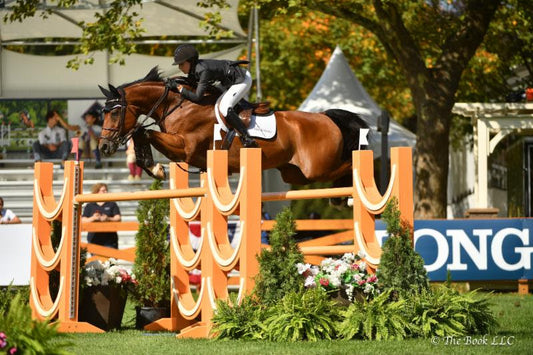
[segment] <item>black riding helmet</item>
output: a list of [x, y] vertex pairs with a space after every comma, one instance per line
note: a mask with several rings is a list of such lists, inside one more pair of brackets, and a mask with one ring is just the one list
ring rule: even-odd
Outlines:
[[193, 45], [189, 44], [184, 44], [177, 47], [174, 53], [174, 61], [173, 65], [178, 65], [184, 63], [185, 61], [189, 61], [193, 63], [195, 63], [198, 59], [199, 55], [197, 51]]

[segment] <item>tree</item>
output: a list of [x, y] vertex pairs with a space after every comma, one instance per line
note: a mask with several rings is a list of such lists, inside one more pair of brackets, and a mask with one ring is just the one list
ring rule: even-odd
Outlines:
[[[410, 92], [417, 121], [417, 141], [414, 160], [416, 175], [415, 198], [415, 211], [417, 218], [437, 218], [446, 216], [446, 198], [449, 144], [452, 121], [451, 111], [457, 95], [461, 93], [473, 93], [482, 86], [469, 89], [462, 77], [478, 73], [470, 63], [478, 51], [494, 50], [510, 60], [506, 64], [525, 64], [531, 72], [531, 51], [526, 49], [533, 41], [530, 29], [533, 7], [530, 2], [515, 0], [463, 0], [453, 1], [431, 0], [427, 1], [391, 0], [351, 0], [335, 2], [324, 0], [241, 0], [241, 4], [262, 6], [262, 15], [272, 19], [279, 11], [289, 12], [293, 15], [306, 14], [311, 10], [360, 26], [377, 38], [383, 51], [396, 66], [394, 74], [400, 73]], [[292, 81], [286, 90], [277, 92], [284, 102], [288, 101], [283, 97], [305, 89], [298, 85], [298, 74], [284, 70], [284, 64], [288, 61], [297, 61], [304, 56], [295, 56], [293, 51], [274, 63]], [[97, 35], [92, 41], [121, 51], [127, 48], [115, 46], [111, 39], [103, 41], [109, 33], [103, 31], [100, 43]], [[137, 25], [137, 21], [125, 21], [122, 27], [117, 25], [115, 33], [126, 33]], [[224, 6], [226, 0], [202, 0], [201, 6]], [[123, 2], [124, 6], [117, 4], [117, 11], [137, 1], [128, 0]], [[211, 16], [205, 23], [215, 23], [218, 16]], [[37, 0], [25, 0], [20, 3], [37, 3]], [[75, 0], [63, 0], [58, 3], [75, 3]], [[309, 29], [313, 29], [314, 23], [310, 23]], [[276, 34], [281, 37], [285, 34], [281, 32]], [[124, 36], [126, 45], [129, 37]], [[302, 71], [308, 69], [303, 64]], [[321, 55], [317, 50], [315, 57]], [[395, 86], [390, 91], [397, 91]]]
[[[136, 255], [133, 267], [133, 271], [136, 277], [138, 284], [133, 295], [139, 305], [147, 307], [168, 307], [170, 300], [170, 252], [168, 238], [169, 199], [156, 199], [139, 201], [139, 205], [137, 211], [137, 218], [139, 222], [139, 229], [136, 235]], [[149, 190], [160, 190], [162, 184], [160, 180], [154, 180]]]
[[[140, 37], [144, 31], [141, 25], [142, 21], [134, 10], [135, 6], [141, 4], [142, 0], [114, 0], [106, 2], [105, 13], [95, 12], [95, 21], [90, 23], [81, 22], [77, 24], [82, 28], [81, 44], [78, 49], [79, 53], [85, 56], [83, 63], [91, 65], [94, 59], [90, 56], [90, 52], [100, 50], [109, 50], [112, 55], [109, 61], [123, 63], [125, 54], [135, 53], [135, 46], [134, 41]], [[59, 0], [54, 3], [54, 7], [46, 7], [41, 0], [19, 0], [11, 7], [12, 11], [5, 14], [4, 21], [22, 21], [37, 14], [41, 17], [46, 18], [56, 9], [64, 9], [74, 7], [78, 5], [83, 5], [84, 1], [78, 0]], [[77, 70], [82, 62], [81, 58], [77, 56], [66, 65]]]
[[[417, 141], [414, 160], [416, 174], [415, 197], [415, 213], [418, 218], [437, 218], [446, 216], [446, 209], [449, 138], [451, 122], [451, 112], [462, 75], [469, 62], [482, 42], [490, 24], [501, 2], [497, 0], [468, 0], [456, 2], [428, 1], [420, 2], [375, 0], [371, 2], [365, 1], [353, 1], [333, 2], [322, 0], [300, 0], [296, 1], [277, 1], [276, 5], [296, 12], [303, 8], [311, 9], [358, 24], [375, 35], [379, 40], [387, 54], [398, 66], [406, 80], [411, 93], [417, 118]], [[270, 2], [266, 0], [258, 3]]]

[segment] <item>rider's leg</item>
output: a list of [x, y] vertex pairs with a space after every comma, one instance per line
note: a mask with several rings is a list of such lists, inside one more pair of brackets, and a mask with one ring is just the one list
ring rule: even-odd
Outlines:
[[251, 87], [252, 81], [250, 73], [246, 71], [244, 80], [240, 83], [232, 85], [223, 95], [220, 101], [219, 106], [221, 113], [225, 116], [228, 123], [239, 132], [241, 141], [245, 147], [256, 147], [257, 145], [253, 139], [249, 135], [247, 129], [233, 108], [247, 93]]
[[226, 115], [226, 121], [234, 128], [239, 132], [241, 141], [244, 147], [257, 147], [257, 144], [253, 138], [249, 135], [246, 127], [238, 115], [233, 109], [234, 108], [229, 108]]

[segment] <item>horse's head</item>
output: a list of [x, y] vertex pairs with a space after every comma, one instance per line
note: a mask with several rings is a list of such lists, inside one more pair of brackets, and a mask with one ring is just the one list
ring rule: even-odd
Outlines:
[[159, 78], [158, 70], [156, 66], [146, 77], [142, 79], [129, 84], [122, 85], [117, 88], [110, 84], [108, 85], [109, 90], [99, 86], [100, 89], [106, 98], [106, 102], [104, 108], [104, 119], [99, 146], [101, 152], [105, 155], [110, 155], [114, 154], [120, 145], [126, 143], [131, 136], [137, 124], [137, 119], [140, 113], [135, 102], [141, 97], [145, 98], [142, 92], [132, 93], [128, 94], [128, 98], [126, 98], [126, 91], [138, 86], [131, 85], [145, 82], [155, 75]]
[[128, 132], [133, 129], [137, 118], [128, 110], [124, 91], [121, 87], [117, 88], [110, 84], [109, 85], [109, 90], [99, 86], [100, 89], [106, 98], [104, 109], [104, 120], [99, 145], [99, 150], [105, 155], [111, 155], [116, 152], [119, 146], [123, 144]]

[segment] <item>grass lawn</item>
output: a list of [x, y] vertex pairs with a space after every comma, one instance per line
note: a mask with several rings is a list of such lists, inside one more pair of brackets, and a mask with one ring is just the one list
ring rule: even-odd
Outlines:
[[456, 338], [414, 339], [399, 341], [333, 341], [282, 343], [262, 341], [230, 341], [187, 339], [177, 339], [174, 333], [150, 333], [134, 329], [135, 311], [129, 303], [123, 320], [123, 330], [101, 334], [75, 334], [69, 335], [72, 345], [68, 350], [76, 354], [125, 354], [188, 354], [192, 355], [203, 354], [217, 355], [232, 354], [397, 354], [533, 354], [533, 295], [520, 296], [515, 293], [491, 294], [492, 309], [500, 325], [490, 334]]

